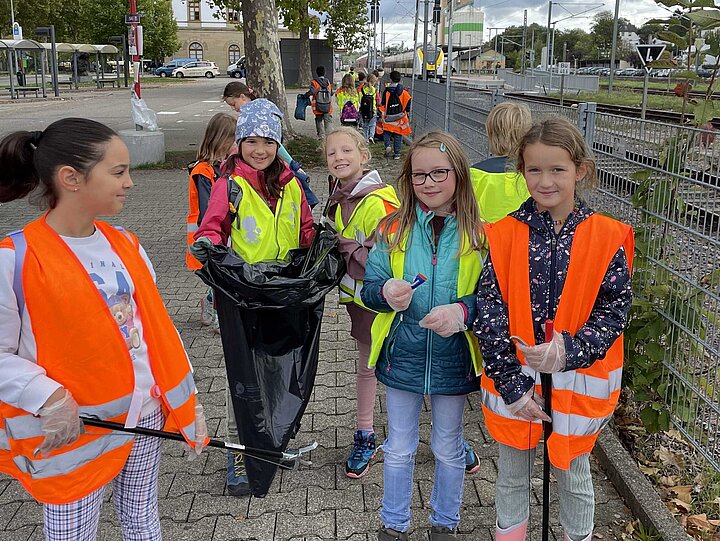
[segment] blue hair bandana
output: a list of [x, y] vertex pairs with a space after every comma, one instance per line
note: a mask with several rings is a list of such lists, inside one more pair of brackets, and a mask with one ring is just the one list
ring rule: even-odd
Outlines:
[[275, 141], [280, 145], [282, 140], [282, 122], [283, 114], [275, 104], [264, 98], [260, 98], [251, 101], [240, 108], [237, 123], [235, 137], [236, 141], [239, 142], [246, 138], [254, 136], [267, 138]]

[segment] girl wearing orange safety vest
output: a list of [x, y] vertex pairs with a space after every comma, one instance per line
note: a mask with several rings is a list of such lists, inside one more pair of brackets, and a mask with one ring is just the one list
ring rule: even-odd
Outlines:
[[[208, 124], [194, 163], [189, 166], [188, 212], [187, 219], [187, 245], [190, 246], [194, 241], [194, 236], [207, 209], [211, 189], [220, 174], [221, 163], [228, 155], [235, 144], [234, 136], [236, 122], [232, 116], [222, 113], [218, 113], [213, 116]], [[216, 312], [213, 306], [213, 297], [212, 288], [208, 288], [207, 294], [201, 298], [201, 320], [204, 325], [213, 325], [214, 331], [219, 332]], [[189, 270], [196, 270], [201, 268], [202, 264], [187, 250], [186, 255], [186, 264]]]
[[[496, 486], [497, 540], [524, 541], [529, 518], [529, 482], [535, 451], [542, 432], [541, 421], [552, 421], [552, 432], [547, 441], [548, 455], [559, 485], [560, 519], [566, 540], [579, 541], [592, 539], [594, 502], [589, 456], [599, 433], [611, 417], [620, 393], [623, 358], [622, 334], [627, 324], [632, 297], [630, 277], [634, 245], [632, 227], [593, 212], [577, 195], [577, 187], [592, 187], [597, 180], [594, 160], [577, 128], [564, 119], [551, 118], [533, 126], [520, 143], [517, 159], [518, 171], [524, 175], [531, 197], [519, 209], [497, 223], [485, 227], [490, 249], [479, 282], [474, 330], [480, 342], [485, 368], [481, 381], [483, 410], [489, 432], [499, 443], [498, 478]], [[550, 410], [545, 413], [539, 374], [551, 374]]]
[[44, 504], [46, 539], [95, 540], [105, 484], [112, 482], [114, 500], [125, 540], [135, 535], [154, 540], [161, 539], [157, 499], [159, 439], [93, 428], [83, 429], [79, 415], [124, 423], [128, 427], [141, 426], [180, 432], [198, 454], [208, 440], [202, 408], [198, 401], [188, 358], [154, 282], [154, 271], [135, 235], [95, 219], [99, 215], [113, 216], [121, 212], [133, 183], [129, 175], [129, 150], [113, 130], [92, 120], [69, 118], [54, 122], [43, 131], [11, 133], [0, 142], [0, 202], [14, 201], [35, 190], [49, 211], [0, 243], [0, 470], [18, 479], [32, 496]]

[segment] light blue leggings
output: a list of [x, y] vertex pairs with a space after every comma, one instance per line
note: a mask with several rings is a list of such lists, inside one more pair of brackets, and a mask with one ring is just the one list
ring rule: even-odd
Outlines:
[[[535, 459], [536, 449], [522, 451], [499, 443], [498, 475], [496, 487], [496, 509], [498, 525], [502, 530], [518, 524], [529, 518], [529, 482], [531, 469]], [[558, 482], [560, 509], [560, 523], [568, 536], [577, 541], [584, 539], [593, 531], [593, 522], [595, 501], [588, 454], [584, 454], [572, 460], [569, 471], [552, 467], [552, 472]]]

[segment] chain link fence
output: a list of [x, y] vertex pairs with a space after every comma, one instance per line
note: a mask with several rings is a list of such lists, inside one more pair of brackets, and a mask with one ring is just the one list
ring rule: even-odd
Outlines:
[[[600, 181], [599, 188], [585, 195], [592, 208], [631, 224], [635, 228], [637, 248], [646, 263], [634, 275], [634, 289], [637, 302], [650, 303], [662, 316], [662, 327], [666, 330], [651, 349], [662, 362], [663, 368], [658, 389], [670, 413], [672, 423], [715, 468], [720, 472], [720, 327], [720, 141], [715, 142], [715, 131], [637, 119], [597, 112], [594, 103], [582, 103], [575, 107], [564, 107], [512, 97], [516, 101], [523, 101], [530, 109], [535, 121], [551, 115], [563, 116], [580, 128], [597, 159]], [[478, 90], [452, 85], [447, 120], [445, 113], [446, 86], [435, 82], [415, 81], [412, 122], [414, 136], [433, 130], [448, 130], [460, 140], [472, 163], [490, 156], [484, 122], [492, 107], [504, 99], [502, 92]], [[649, 336], [658, 329], [648, 328]], [[410, 79], [403, 82], [409, 89]]]

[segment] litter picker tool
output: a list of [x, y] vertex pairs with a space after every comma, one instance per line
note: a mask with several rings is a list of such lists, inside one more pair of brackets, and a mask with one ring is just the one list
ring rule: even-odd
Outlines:
[[[550, 481], [550, 463], [548, 445], [548, 440], [552, 433], [552, 422], [543, 421], [543, 434], [544, 446], [543, 469], [543, 497], [542, 520], [542, 541], [549, 541], [549, 517], [550, 497], [549, 493]], [[551, 403], [552, 387], [552, 374], [540, 373], [541, 383], [544, 405], [544, 411], [548, 417], [552, 418], [552, 407]], [[545, 342], [552, 341], [554, 329], [554, 323], [552, 319], [545, 320]]]
[[[256, 448], [211, 438], [207, 446], [222, 449], [240, 452], [251, 457], [283, 465], [294, 460], [296, 468], [299, 464], [306, 465], [311, 465], [310, 461], [303, 459], [304, 455], [317, 448], [318, 443], [314, 442], [302, 448], [289, 452], [282, 452]], [[174, 441], [185, 442], [182, 434], [141, 427], [128, 428], [119, 423], [81, 416], [81, 420], [85, 425], [122, 432], [155, 437]]]

